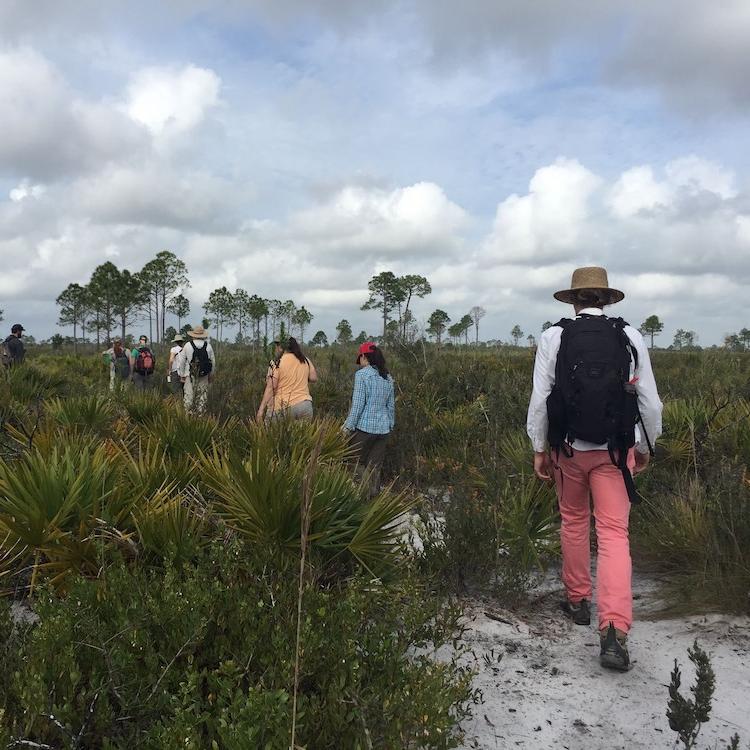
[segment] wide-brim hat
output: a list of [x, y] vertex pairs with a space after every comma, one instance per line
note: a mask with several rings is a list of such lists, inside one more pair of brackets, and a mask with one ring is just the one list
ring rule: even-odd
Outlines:
[[183, 335], [179, 334], [178, 334], [172, 339], [171, 343], [184, 343], [185, 339]]
[[208, 334], [202, 325], [198, 325], [193, 329], [187, 332], [189, 337], [197, 339], [208, 339]]
[[624, 292], [609, 286], [607, 271], [602, 267], [583, 267], [575, 270], [572, 275], [571, 285], [569, 289], [561, 290], [553, 293], [556, 300], [569, 304], [576, 304], [580, 301], [579, 293], [585, 291], [594, 291], [600, 294], [601, 302], [606, 305], [614, 304], [624, 299]]

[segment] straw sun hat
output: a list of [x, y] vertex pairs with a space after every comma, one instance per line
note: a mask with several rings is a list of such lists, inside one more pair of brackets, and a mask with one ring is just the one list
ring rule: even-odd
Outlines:
[[195, 339], [208, 339], [208, 334], [202, 325], [198, 325], [193, 329], [188, 331], [188, 336]]
[[591, 291], [598, 292], [604, 305], [614, 304], [621, 301], [625, 296], [622, 291], [612, 288], [609, 285], [606, 268], [598, 267], [583, 267], [575, 270], [572, 275], [571, 285], [569, 289], [561, 290], [553, 293], [556, 300], [569, 304], [575, 304], [579, 302], [578, 293]]

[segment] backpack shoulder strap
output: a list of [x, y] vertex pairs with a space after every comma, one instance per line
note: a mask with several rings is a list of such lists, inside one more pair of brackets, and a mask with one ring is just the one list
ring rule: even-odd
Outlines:
[[639, 360], [637, 350], [630, 340], [625, 331], [625, 329], [630, 324], [621, 317], [608, 319], [612, 322], [619, 333], [624, 347], [629, 353], [633, 361], [634, 367], [637, 369]]

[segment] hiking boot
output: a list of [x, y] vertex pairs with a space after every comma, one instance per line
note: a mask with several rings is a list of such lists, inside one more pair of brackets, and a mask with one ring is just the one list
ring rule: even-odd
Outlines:
[[582, 599], [579, 603], [573, 603], [568, 600], [561, 602], [560, 606], [564, 613], [577, 625], [589, 625], [591, 620], [589, 603], [586, 599]]
[[605, 630], [600, 631], [600, 641], [601, 645], [600, 658], [601, 665], [607, 668], [622, 671], [628, 671], [630, 667], [629, 655], [627, 645], [627, 635], [616, 629], [611, 621], [609, 627]]

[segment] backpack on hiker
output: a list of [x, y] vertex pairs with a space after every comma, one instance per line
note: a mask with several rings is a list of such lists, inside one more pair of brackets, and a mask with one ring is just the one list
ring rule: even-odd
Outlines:
[[213, 366], [207, 350], [208, 346], [205, 342], [202, 347], [196, 347], [194, 343], [190, 345], [193, 349], [190, 363], [191, 375], [198, 378], [205, 377], [211, 374]]
[[10, 336], [0, 343], [0, 363], [5, 367], [10, 367], [14, 362], [14, 357], [9, 347], [8, 343], [12, 336]]
[[112, 354], [114, 371], [116, 376], [123, 380], [127, 380], [130, 375], [130, 364], [126, 351], [122, 350], [119, 355], [114, 353]]
[[141, 375], [149, 375], [153, 373], [155, 368], [155, 357], [148, 347], [139, 348], [134, 368], [135, 372]]
[[635, 445], [635, 427], [641, 421], [634, 382], [630, 378], [631, 360], [637, 368], [637, 353], [624, 330], [628, 324], [621, 318], [613, 318], [583, 314], [573, 320], [563, 319], [556, 324], [562, 331], [555, 372], [555, 383], [547, 400], [548, 430], [548, 443], [554, 451], [564, 450], [568, 456], [573, 443], [577, 439], [597, 445], [606, 445], [613, 463], [622, 473], [630, 500], [634, 503], [639, 501], [627, 462], [628, 451]]

